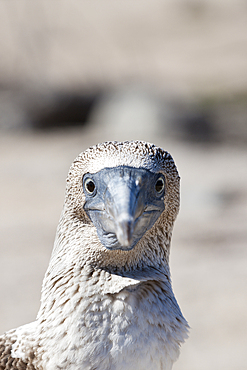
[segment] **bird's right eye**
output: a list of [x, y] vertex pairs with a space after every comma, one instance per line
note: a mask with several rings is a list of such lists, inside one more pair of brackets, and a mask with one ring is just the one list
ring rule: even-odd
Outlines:
[[158, 194], [162, 193], [162, 191], [163, 191], [165, 187], [165, 183], [162, 177], [161, 177], [156, 181], [155, 188], [155, 189]]
[[88, 194], [92, 195], [95, 192], [96, 186], [94, 182], [91, 178], [87, 178], [84, 185], [86, 190]]

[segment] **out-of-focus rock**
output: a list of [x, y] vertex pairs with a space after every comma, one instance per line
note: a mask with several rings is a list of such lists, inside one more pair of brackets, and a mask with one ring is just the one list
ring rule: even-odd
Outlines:
[[172, 137], [176, 139], [193, 143], [206, 144], [214, 144], [225, 143], [237, 145], [246, 144], [247, 142], [247, 95], [245, 94], [239, 95], [234, 95], [230, 97], [218, 96], [217, 98], [207, 97], [194, 99], [193, 103], [185, 100], [176, 100], [171, 104], [172, 118], [168, 128], [168, 131]]
[[77, 89], [71, 90], [57, 91], [50, 88], [45, 89], [20, 87], [18, 88], [7, 88], [0, 90], [0, 130], [7, 131], [31, 130], [47, 130], [72, 127], [81, 125], [82, 126], [88, 123], [90, 115], [101, 94], [100, 90]]
[[47, 130], [55, 128], [59, 128], [79, 126], [85, 125], [89, 122], [91, 113], [97, 103], [100, 96], [100, 92], [96, 91], [91, 92], [80, 90], [76, 91], [68, 91], [55, 93], [50, 101], [38, 101], [36, 97], [35, 101], [32, 104], [28, 106], [28, 112], [31, 124], [33, 129]]

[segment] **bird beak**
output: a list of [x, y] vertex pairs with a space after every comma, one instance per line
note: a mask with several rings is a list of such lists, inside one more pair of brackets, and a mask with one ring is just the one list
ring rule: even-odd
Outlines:
[[113, 231], [116, 235], [119, 242], [121, 246], [128, 249], [131, 245], [133, 240], [133, 234], [135, 230], [136, 222], [137, 219], [143, 212], [145, 204], [144, 204], [142, 195], [139, 188], [135, 182], [131, 177], [126, 178], [116, 177], [109, 184], [105, 196], [105, 201], [106, 211], [109, 216], [114, 222]]

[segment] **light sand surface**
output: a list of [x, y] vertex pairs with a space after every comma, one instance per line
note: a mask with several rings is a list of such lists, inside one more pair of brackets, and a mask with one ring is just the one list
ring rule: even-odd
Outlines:
[[[174, 230], [171, 255], [171, 267], [174, 290], [183, 312], [191, 327], [190, 337], [181, 350], [181, 357], [174, 366], [174, 370], [245, 370], [247, 362], [246, 344], [247, 340], [247, 226], [247, 173], [246, 169], [247, 151], [240, 147], [203, 147], [187, 145], [172, 141], [167, 138], [158, 137], [152, 139], [172, 154], [177, 164], [181, 177], [181, 210]], [[61, 133], [39, 134], [5, 135], [0, 137], [0, 276], [0, 332], [34, 320], [39, 307], [41, 283], [49, 260], [56, 229], [63, 203], [66, 177], [70, 164], [77, 154], [92, 144], [106, 140], [103, 133], [99, 131], [78, 129], [74, 131]]]

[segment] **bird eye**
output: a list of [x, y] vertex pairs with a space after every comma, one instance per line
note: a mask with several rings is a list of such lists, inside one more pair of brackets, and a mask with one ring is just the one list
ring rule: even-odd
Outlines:
[[161, 177], [156, 181], [155, 188], [156, 192], [160, 194], [164, 189], [165, 185], [164, 179]]
[[90, 194], [93, 194], [95, 190], [96, 187], [94, 182], [91, 178], [87, 178], [89, 179], [86, 179], [85, 183], [85, 187], [86, 191]]

